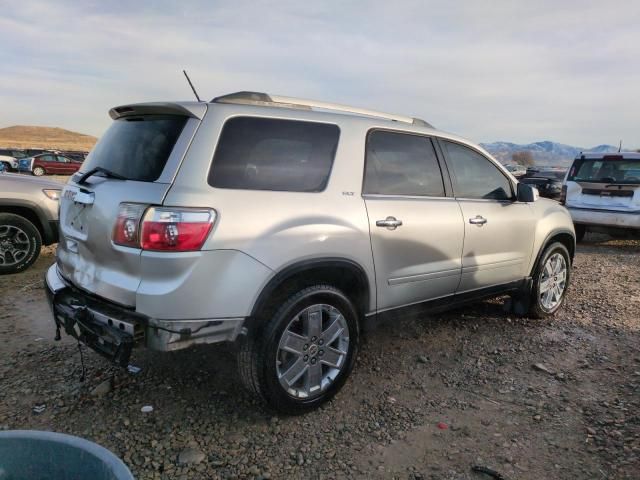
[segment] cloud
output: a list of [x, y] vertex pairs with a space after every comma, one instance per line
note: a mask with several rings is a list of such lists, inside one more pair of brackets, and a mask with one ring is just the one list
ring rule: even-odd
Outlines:
[[584, 146], [625, 140], [625, 144], [640, 144], [637, 136], [640, 68], [635, 55], [640, 38], [640, 5], [634, 2], [617, 2], [615, 8], [601, 2], [446, 2], [260, 2], [70, 2], [25, 1], [11, 4], [0, 0], [2, 41], [0, 48], [0, 126], [19, 124], [54, 125], [98, 135], [110, 124], [106, 111], [114, 105], [140, 101], [189, 99], [191, 94], [180, 70], [186, 67], [203, 98], [246, 89], [327, 100], [422, 117], [439, 127], [479, 141], [505, 140], [527, 142], [546, 138]]

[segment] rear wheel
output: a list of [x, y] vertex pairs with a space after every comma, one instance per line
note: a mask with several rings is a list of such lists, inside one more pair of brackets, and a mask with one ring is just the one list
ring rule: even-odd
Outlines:
[[264, 328], [244, 340], [238, 353], [238, 364], [243, 382], [273, 408], [286, 414], [299, 414], [316, 408], [333, 397], [341, 388], [353, 367], [358, 349], [359, 331], [356, 311], [351, 301], [339, 289], [326, 285], [316, 285], [304, 289], [290, 296], [271, 318], [267, 318]]
[[586, 233], [586, 226], [582, 224], [574, 224], [574, 227], [576, 236], [576, 240], [577, 242], [581, 242], [583, 240]]
[[34, 168], [32, 173], [36, 176], [41, 176], [45, 174], [46, 172], [43, 167], [38, 166]]
[[41, 236], [38, 230], [30, 221], [23, 217], [17, 215], [5, 213], [0, 213], [0, 275], [17, 273], [26, 269], [38, 258], [42, 243]]
[[556, 242], [547, 247], [540, 258], [536, 267], [532, 280], [533, 282], [530, 303], [529, 316], [536, 318], [543, 318], [551, 316], [557, 312], [563, 304], [569, 284], [570, 278], [570, 258], [568, 250], [563, 244]]

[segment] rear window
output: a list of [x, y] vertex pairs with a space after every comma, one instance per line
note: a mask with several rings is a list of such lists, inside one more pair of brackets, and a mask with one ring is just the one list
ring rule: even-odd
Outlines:
[[159, 178], [166, 164], [170, 154], [187, 121], [187, 117], [171, 115], [151, 115], [119, 119], [115, 120], [96, 145], [82, 167], [82, 172], [86, 172], [96, 167], [102, 167], [131, 180], [151, 182]]
[[640, 160], [630, 159], [585, 159], [583, 160], [576, 160], [570, 171], [567, 179], [570, 181], [577, 181], [599, 183], [625, 183], [640, 184]]
[[222, 130], [207, 182], [212, 186], [219, 188], [306, 192], [320, 192], [326, 187], [335, 155], [339, 137], [339, 129], [336, 125], [288, 120], [248, 117], [236, 117], [227, 121]]

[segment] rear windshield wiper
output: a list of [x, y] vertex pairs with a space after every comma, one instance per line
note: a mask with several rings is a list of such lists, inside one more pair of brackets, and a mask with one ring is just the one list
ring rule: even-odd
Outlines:
[[80, 184], [85, 184], [87, 179], [97, 173], [100, 173], [105, 177], [121, 180], [127, 180], [127, 178], [121, 175], [111, 171], [103, 167], [96, 167], [84, 173], [78, 180], [77, 183]]

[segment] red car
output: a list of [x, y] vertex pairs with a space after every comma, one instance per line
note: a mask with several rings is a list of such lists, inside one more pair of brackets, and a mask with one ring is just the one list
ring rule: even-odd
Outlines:
[[19, 160], [19, 171], [29, 171], [36, 176], [41, 176], [45, 174], [50, 174], [71, 175], [78, 171], [82, 165], [82, 162], [73, 160], [63, 155], [51, 153], [45, 153]]

